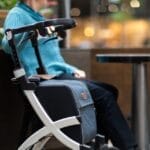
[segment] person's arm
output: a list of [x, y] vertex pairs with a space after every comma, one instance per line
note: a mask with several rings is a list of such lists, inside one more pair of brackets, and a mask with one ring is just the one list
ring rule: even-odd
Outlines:
[[[86, 77], [86, 73], [82, 70], [74, 66], [67, 63], [62, 56], [63, 55], [58, 54], [57, 57], [60, 63], [61, 62], [63, 65], [62, 64], [63, 68], [65, 68], [66, 73], [74, 75], [76, 78], [85, 78]], [[59, 43], [55, 41], [55, 43], [56, 45], [54, 46], [59, 47], [58, 44]]]
[[81, 70], [80, 69], [65, 62], [65, 64], [67, 68], [67, 73], [69, 73], [73, 75], [77, 78], [86, 78], [86, 74], [85, 71]]
[[86, 74], [85, 71], [81, 70], [78, 68], [65, 62], [66, 61], [62, 58], [61, 58], [64, 63], [64, 65], [66, 69], [66, 73], [72, 74], [73, 75], [77, 78], [86, 78]]

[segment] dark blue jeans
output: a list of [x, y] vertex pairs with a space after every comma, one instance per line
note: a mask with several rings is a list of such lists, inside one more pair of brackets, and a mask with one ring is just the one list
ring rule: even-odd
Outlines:
[[117, 103], [118, 91], [114, 86], [104, 83], [100, 83], [93, 81], [82, 79], [78, 79], [73, 76], [69, 74], [63, 74], [55, 78], [56, 79], [60, 80], [64, 79], [75, 80], [80, 80], [86, 84], [89, 90], [94, 101], [95, 106], [97, 114], [97, 121], [98, 133], [103, 134], [112, 141], [113, 145], [114, 145], [122, 150], [129, 150], [129, 149], [134, 147], [135, 146], [135, 142], [133, 136], [129, 127]]

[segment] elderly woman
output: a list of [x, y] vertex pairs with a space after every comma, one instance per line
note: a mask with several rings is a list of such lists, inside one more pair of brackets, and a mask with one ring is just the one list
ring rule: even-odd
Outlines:
[[[47, 74], [52, 75], [57, 80], [65, 79], [74, 80], [79, 80], [85, 83], [89, 90], [94, 101], [95, 106], [97, 114], [97, 120], [98, 132], [104, 134], [107, 138], [111, 139], [112, 143], [121, 150], [135, 150], [135, 144], [133, 136], [123, 115], [117, 103], [118, 91], [114, 86], [104, 83], [100, 83], [86, 79], [86, 74], [84, 71], [77, 68], [65, 62], [65, 61], [61, 55], [57, 39], [53, 40], [49, 40], [48, 42], [44, 42], [50, 37], [45, 38], [39, 36], [39, 45], [41, 57]], [[20, 0], [13, 9], [12, 8], [6, 18], [4, 26], [5, 29], [10, 28], [15, 28], [45, 20], [45, 19], [38, 11], [42, 8], [48, 6], [49, 4], [47, 0]], [[16, 43], [19, 56], [21, 62], [28, 76], [37, 75], [36, 69], [38, 65], [32, 46], [29, 40], [22, 42], [26, 37], [26, 34], [20, 34], [16, 36]], [[2, 43], [3, 47], [6, 52], [11, 54], [11, 51], [9, 47], [5, 36]]]

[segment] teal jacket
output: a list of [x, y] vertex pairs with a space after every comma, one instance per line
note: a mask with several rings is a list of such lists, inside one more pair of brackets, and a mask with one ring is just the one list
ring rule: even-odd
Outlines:
[[[72, 74], [77, 68], [66, 63], [61, 55], [60, 50], [57, 39], [53, 40], [50, 40], [47, 42], [44, 42], [53, 37], [48, 37], [48, 36], [46, 37], [39, 37], [38, 43], [39, 43], [40, 54], [46, 71], [48, 74], [55, 75], [59, 75], [63, 73], [67, 73]], [[36, 12], [24, 3], [19, 3], [12, 9], [11, 9], [5, 20], [4, 27], [5, 30], [9, 28], [16, 28], [30, 24], [35, 23], [39, 21], [43, 21], [46, 19], [45, 18], [41, 16], [38, 12]], [[36, 68], [38, 68], [38, 64], [37, 60], [35, 56], [34, 50], [32, 47], [30, 40], [25, 40], [27, 37], [27, 33], [22, 33], [24, 34], [19, 34], [15, 36], [15, 42], [17, 46], [18, 53], [20, 61], [24, 68], [28, 76], [37, 74]], [[8, 44], [8, 42], [5, 36], [3, 37], [2, 44], [3, 48], [7, 53], [11, 54], [11, 50]]]

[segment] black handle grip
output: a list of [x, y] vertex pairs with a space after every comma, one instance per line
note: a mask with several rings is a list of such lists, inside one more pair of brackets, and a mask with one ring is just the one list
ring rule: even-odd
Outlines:
[[43, 21], [33, 24], [28, 25], [21, 27], [13, 29], [7, 29], [6, 32], [11, 30], [11, 31], [13, 35], [25, 32], [27, 32], [38, 29], [39, 30], [41, 30], [45, 28], [46, 27], [52, 26], [56, 26], [55, 32], [56, 31], [57, 33], [57, 31], [70, 29], [76, 26], [76, 23], [74, 19], [58, 18], [60, 19], [52, 19], [44, 21]]

